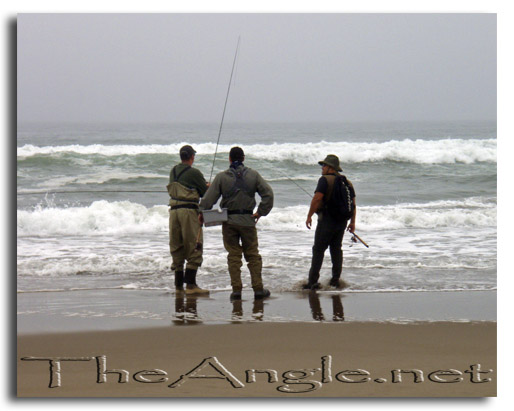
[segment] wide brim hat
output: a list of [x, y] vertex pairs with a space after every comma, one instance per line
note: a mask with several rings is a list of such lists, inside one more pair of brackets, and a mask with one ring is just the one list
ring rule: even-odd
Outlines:
[[326, 165], [330, 167], [331, 167], [337, 171], [343, 171], [341, 167], [340, 166], [339, 158], [335, 155], [331, 154], [328, 154], [324, 160], [318, 162], [319, 165]]

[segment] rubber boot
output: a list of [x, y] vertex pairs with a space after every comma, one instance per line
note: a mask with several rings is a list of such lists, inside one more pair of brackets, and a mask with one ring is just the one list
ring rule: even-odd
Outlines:
[[264, 289], [258, 289], [254, 290], [254, 298], [257, 299], [261, 299], [269, 297], [271, 293], [270, 292], [268, 289], [262, 288]]
[[319, 272], [314, 272], [311, 267], [311, 270], [309, 271], [308, 282], [301, 287], [305, 290], [315, 290], [320, 288], [320, 284], [318, 283], [319, 277]]
[[185, 275], [186, 288], [185, 291], [186, 295], [208, 295], [209, 291], [205, 289], [200, 288], [196, 283], [196, 279], [197, 269], [190, 269], [186, 268]]
[[233, 291], [230, 295], [230, 301], [232, 301], [241, 300], [242, 296], [242, 290], [238, 289], [233, 289]]
[[183, 285], [184, 283], [184, 275], [183, 271], [175, 271], [175, 277], [174, 282], [176, 291], [183, 291], [184, 289]]
[[332, 277], [329, 283], [329, 285], [338, 289], [341, 288], [341, 285], [339, 277]]

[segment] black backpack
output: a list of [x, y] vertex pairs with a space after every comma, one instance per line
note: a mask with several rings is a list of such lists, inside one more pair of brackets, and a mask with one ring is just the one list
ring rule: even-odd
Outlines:
[[348, 181], [344, 175], [337, 175], [333, 180], [332, 189], [330, 193], [330, 180], [327, 178], [329, 185], [328, 197], [325, 203], [325, 207], [329, 214], [335, 219], [339, 221], [347, 220], [351, 218], [353, 211], [353, 205]]

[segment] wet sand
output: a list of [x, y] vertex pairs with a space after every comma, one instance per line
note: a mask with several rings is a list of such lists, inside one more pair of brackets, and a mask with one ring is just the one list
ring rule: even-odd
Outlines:
[[[87, 293], [71, 294], [69, 306], [64, 295], [58, 303], [55, 295], [38, 292], [36, 296], [18, 296], [17, 392], [20, 397], [356, 397], [473, 397], [496, 396], [496, 293], [417, 293], [406, 296], [384, 295], [348, 295], [325, 293], [279, 294], [261, 305], [244, 295], [241, 305], [228, 302], [228, 293], [216, 293], [207, 299], [195, 299], [195, 305], [173, 295], [162, 296], [162, 301], [153, 294], [151, 309], [119, 311], [118, 304], [99, 307], [93, 292], [81, 306], [79, 296]], [[137, 293], [131, 297], [135, 307], [152, 295]], [[452, 322], [437, 320], [439, 310], [459, 319]], [[126, 298], [127, 292], [108, 295]], [[467, 306], [469, 315], [465, 316], [459, 311]], [[296, 317], [290, 319], [290, 312], [297, 312]], [[358, 318], [368, 314], [367, 322]], [[47, 299], [47, 305], [42, 304], [41, 298]], [[418, 319], [423, 311], [426, 319]], [[475, 312], [472, 307], [483, 307]]]
[[496, 396], [496, 322], [468, 323], [422, 323], [400, 324], [367, 322], [363, 323], [252, 323], [95, 332], [28, 335], [18, 337], [18, 395], [24, 397], [336, 397], [472, 397]]
[[17, 315], [18, 334], [151, 328], [188, 324], [222, 324], [256, 322], [356, 322], [468, 321], [496, 321], [496, 291], [354, 293], [342, 292], [293, 292], [273, 293], [270, 299], [254, 300], [252, 291], [244, 291], [242, 301], [230, 302], [228, 291], [211, 292], [210, 297], [187, 297], [169, 292], [150, 290], [129, 290], [110, 289], [106, 290], [87, 290], [54, 292], [18, 293], [17, 298]]

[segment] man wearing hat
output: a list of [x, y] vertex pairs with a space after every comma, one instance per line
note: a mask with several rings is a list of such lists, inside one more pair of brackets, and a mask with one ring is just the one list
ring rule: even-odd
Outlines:
[[[175, 287], [178, 293], [184, 291], [184, 281], [186, 285], [185, 294], [209, 294], [208, 290], [201, 289], [196, 283], [196, 274], [203, 261], [201, 246], [196, 245], [203, 243], [202, 232], [202, 227], [198, 220], [199, 211], [198, 207], [199, 199], [206, 193], [208, 186], [203, 175], [198, 169], [192, 167], [196, 151], [189, 145], [185, 145], [180, 150], [181, 162], [172, 168], [167, 189], [170, 196], [169, 225], [169, 241], [172, 260], [171, 268], [175, 273]], [[186, 264], [184, 273], [184, 262]]]
[[[242, 259], [243, 254], [248, 264], [255, 299], [261, 299], [270, 296], [269, 290], [264, 289], [262, 279], [262, 259], [259, 253], [256, 223], [260, 217], [265, 216], [270, 212], [273, 206], [273, 191], [266, 181], [254, 170], [244, 166], [245, 155], [243, 150], [239, 147], [234, 147], [230, 150], [229, 157], [230, 167], [226, 170], [217, 174], [214, 180], [200, 204], [200, 210], [208, 210], [222, 197], [220, 207], [228, 209], [228, 221], [223, 223], [222, 230], [224, 245], [228, 253], [227, 259], [232, 289], [230, 300], [240, 300], [242, 291], [241, 273]], [[256, 205], [255, 193], [260, 194], [261, 200], [256, 212], [253, 211]]]
[[[306, 222], [307, 229], [311, 229], [313, 213], [318, 213], [318, 222], [316, 227], [314, 244], [312, 250], [312, 259], [308, 282], [304, 285], [304, 289], [316, 289], [320, 287], [318, 281], [325, 251], [329, 247], [332, 263], [332, 276], [329, 284], [339, 289], [343, 263], [342, 242], [344, 232], [348, 224], [348, 231], [353, 233], [355, 229], [356, 208], [354, 187], [350, 181], [344, 176], [338, 173], [342, 171], [339, 163], [339, 159], [336, 155], [330, 154], [323, 160], [317, 163], [322, 166], [322, 175], [319, 180], [311, 203]], [[341, 213], [341, 209], [335, 201], [334, 190], [334, 184], [341, 184], [336, 193], [341, 194], [339, 198], [347, 198], [347, 214]]]

